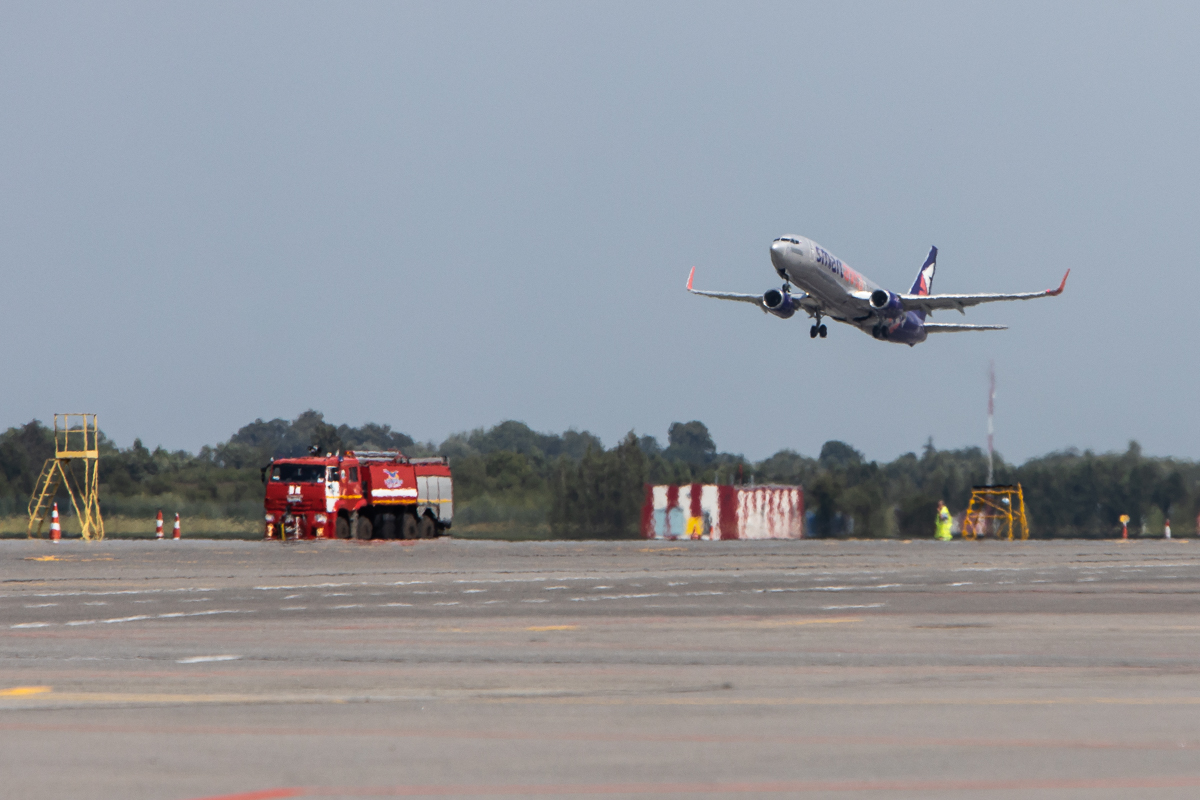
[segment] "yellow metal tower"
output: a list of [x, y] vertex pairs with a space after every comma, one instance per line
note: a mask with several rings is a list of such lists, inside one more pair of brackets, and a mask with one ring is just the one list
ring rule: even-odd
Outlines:
[[[30, 538], [41, 537], [43, 527], [60, 486], [65, 485], [72, 505], [81, 525], [83, 539], [104, 539], [104, 528], [98, 501], [98, 427], [96, 414], [54, 414], [55, 456], [45, 462], [28, 506], [29, 518], [27, 534]], [[83, 465], [82, 480], [72, 467], [72, 461], [80, 461]]]
[[981, 536], [993, 535], [998, 539], [1014, 540], [1014, 534], [1027, 541], [1029, 533], [1021, 485], [1011, 486], [974, 486], [962, 527], [962, 538], [973, 540]]

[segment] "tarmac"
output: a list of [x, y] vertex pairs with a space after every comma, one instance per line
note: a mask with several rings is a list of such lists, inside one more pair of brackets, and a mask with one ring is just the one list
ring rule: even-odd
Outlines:
[[400, 543], [156, 541], [0, 541], [0, 796], [18, 798], [157, 800], [396, 797], [811, 798], [1193, 798], [1200, 795], [1200, 544], [1184, 540], [1141, 542], [491, 542], [443, 540]]

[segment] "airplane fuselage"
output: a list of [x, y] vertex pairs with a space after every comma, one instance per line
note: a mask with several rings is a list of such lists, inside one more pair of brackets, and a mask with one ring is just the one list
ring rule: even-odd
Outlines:
[[878, 291], [886, 291], [812, 240], [802, 236], [788, 235], [775, 240], [770, 247], [772, 266], [784, 280], [796, 285], [819, 301], [831, 319], [852, 325], [876, 338], [912, 346], [927, 339], [923, 316], [915, 312], [900, 310], [888, 315], [887, 311], [863, 311], [863, 299]]

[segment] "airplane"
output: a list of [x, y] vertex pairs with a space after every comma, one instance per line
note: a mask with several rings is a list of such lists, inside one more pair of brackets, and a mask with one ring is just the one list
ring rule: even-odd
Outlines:
[[[1058, 288], [1039, 292], [1000, 294], [930, 294], [939, 249], [932, 247], [908, 294], [896, 294], [878, 286], [810, 239], [793, 234], [775, 239], [770, 248], [771, 261], [776, 271], [785, 281], [781, 289], [771, 289], [760, 295], [704, 291], [693, 289], [695, 266], [689, 275], [687, 290], [693, 294], [754, 304], [766, 313], [788, 320], [799, 309], [814, 319], [809, 338], [826, 338], [827, 330], [823, 317], [854, 326], [880, 340], [913, 346], [926, 340], [928, 333], [1003, 330], [1008, 326], [926, 322], [926, 316], [936, 310], [956, 309], [965, 315], [965, 308], [987, 302], [1030, 299], [1058, 295], [1063, 292], [1070, 270], [1065, 274]], [[792, 292], [792, 284], [799, 286], [804, 291]]]

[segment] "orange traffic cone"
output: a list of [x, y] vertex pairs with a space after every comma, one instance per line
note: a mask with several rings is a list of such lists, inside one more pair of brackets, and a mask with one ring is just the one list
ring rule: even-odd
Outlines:
[[178, 541], [181, 537], [180, 516], [177, 512], [175, 518], [173, 532], [173, 539]]
[[53, 505], [51, 518], [50, 533], [50, 540], [53, 542], [58, 542], [61, 538], [61, 528], [59, 518], [59, 514], [56, 501]]
[[163, 514], [161, 509], [159, 509], [156, 518], [156, 526], [155, 531], [156, 535], [156, 539], [161, 540], [164, 538], [163, 521]]

